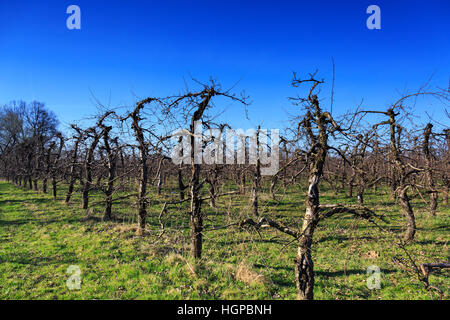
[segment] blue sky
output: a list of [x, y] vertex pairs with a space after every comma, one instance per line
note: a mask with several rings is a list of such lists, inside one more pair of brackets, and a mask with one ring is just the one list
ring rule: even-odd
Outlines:
[[[328, 83], [321, 91], [324, 105], [329, 103], [332, 63], [333, 56], [336, 67], [335, 98], [334, 111], [341, 112], [354, 108], [364, 99], [363, 105], [382, 110], [398, 96], [400, 90], [417, 88], [434, 74], [432, 84], [447, 87], [450, 74], [450, 23], [448, 18], [450, 2], [446, 0], [438, 1], [364, 1], [257, 1], [247, 0], [136, 1], [80, 1], [10, 1], [0, 0], [0, 105], [15, 99], [42, 101], [60, 117], [63, 126], [97, 112], [93, 96], [110, 106], [131, 105], [137, 97], [162, 96], [179, 93], [184, 87], [184, 78], [194, 77], [202, 81], [214, 76], [225, 89], [239, 81], [235, 91], [244, 89], [253, 102], [249, 109], [250, 122], [245, 120], [244, 113], [238, 106], [230, 107], [223, 118], [236, 127], [247, 128], [261, 124], [267, 128], [281, 128], [286, 125], [287, 112], [296, 113], [287, 98], [297, 92], [290, 87], [292, 70], [300, 75], [317, 70]], [[76, 3], [81, 9], [81, 30], [67, 30], [66, 25], [66, 7]], [[369, 30], [366, 26], [366, 7], [376, 3], [381, 9], [381, 30]], [[436, 103], [425, 102], [416, 106], [418, 115], [426, 111], [445, 122], [443, 107]]]

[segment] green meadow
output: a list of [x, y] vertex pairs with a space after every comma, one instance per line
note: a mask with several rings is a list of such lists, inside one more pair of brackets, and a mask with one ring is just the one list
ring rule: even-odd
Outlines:
[[[258, 230], [233, 226], [223, 227], [251, 216], [250, 195], [226, 196], [219, 198], [217, 209], [212, 208], [205, 202], [202, 209], [206, 211], [203, 258], [196, 262], [190, 255], [188, 203], [168, 206], [167, 211], [160, 216], [163, 202], [176, 197], [175, 189], [168, 185], [160, 197], [151, 192], [148, 214], [148, 236], [136, 237], [136, 211], [133, 199], [124, 199], [114, 204], [115, 222], [102, 222], [102, 193], [93, 193], [90, 201], [94, 205], [87, 211], [80, 209], [80, 197], [78, 192], [68, 207], [63, 203], [65, 187], [60, 185], [58, 198], [55, 202], [50, 195], [24, 189], [4, 181], [0, 185], [0, 300], [19, 299], [296, 299], [296, 292], [293, 263], [296, 253], [296, 244], [292, 238], [268, 228]], [[435, 271], [429, 278], [430, 284], [443, 290], [442, 297], [434, 290], [426, 290], [415, 273], [401, 267], [396, 261], [407, 259], [405, 252], [394, 244], [402, 237], [404, 221], [394, 200], [390, 200], [386, 190], [369, 190], [365, 197], [366, 205], [386, 218], [386, 222], [376, 221], [381, 226], [391, 231], [386, 233], [370, 222], [345, 214], [321, 220], [314, 236], [313, 253], [315, 272], [315, 299], [448, 299], [450, 283], [448, 270]], [[443, 262], [449, 260], [449, 225], [450, 209], [440, 204], [436, 217], [429, 216], [425, 201], [417, 196], [412, 201], [418, 228], [415, 241], [405, 247], [417, 263]], [[268, 195], [267, 189], [261, 196], [261, 215], [281, 221], [293, 227], [299, 227], [304, 213], [304, 187], [294, 186], [273, 200]], [[345, 198], [345, 194], [328, 190], [324, 184], [321, 191], [321, 203], [356, 203], [356, 199]], [[373, 275], [366, 273], [369, 266], [380, 267], [380, 288], [369, 289], [366, 282]], [[67, 283], [73, 277], [68, 266], [77, 266], [80, 271], [80, 287], [69, 289]]]

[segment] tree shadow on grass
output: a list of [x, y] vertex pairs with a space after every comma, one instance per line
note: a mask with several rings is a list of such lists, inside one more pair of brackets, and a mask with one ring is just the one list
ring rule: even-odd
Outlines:
[[443, 230], [450, 231], [450, 226], [448, 225], [439, 225], [439, 226], [428, 228], [422, 228], [420, 229], [430, 231]]
[[26, 255], [22, 254], [18, 255], [17, 254], [13, 255], [3, 255], [1, 262], [4, 263], [13, 263], [23, 265], [36, 266], [34, 267], [43, 266], [56, 265], [69, 264], [73, 264], [79, 262], [79, 259], [76, 254], [70, 253], [64, 253], [64, 257], [60, 258], [48, 256], [47, 257], [41, 256], [37, 257], [30, 255]]
[[446, 242], [434, 240], [423, 240], [421, 241], [415, 241], [416, 244], [425, 245], [431, 244], [434, 245], [444, 246], [448, 243]]
[[279, 287], [291, 288], [295, 288], [296, 286], [295, 282], [294, 281], [290, 281], [285, 279], [283, 279], [276, 277], [272, 277], [271, 279], [274, 284]]
[[228, 240], [230, 241], [224, 240], [219, 240], [214, 242], [218, 244], [219, 245], [236, 245], [246, 243], [274, 243], [283, 244], [287, 243], [286, 241], [282, 241], [282, 239], [279, 239], [279, 240], [271, 238], [272, 239], [258, 239], [260, 238], [256, 239], [236, 240]]
[[341, 242], [341, 241], [360, 240], [367, 240], [371, 241], [376, 239], [379, 240], [380, 238], [381, 237], [376, 238], [369, 236], [350, 237], [341, 235], [329, 235], [331, 236], [326, 236], [319, 239], [316, 241], [319, 243], [336, 240], [336, 241]]
[[31, 223], [39, 225], [46, 225], [56, 223], [64, 223], [69, 224], [82, 221], [82, 218], [64, 218], [64, 217], [59, 219], [55, 218], [51, 219], [47, 219], [31, 218], [27, 219], [7, 220], [0, 220], [0, 226], [18, 226]]
[[56, 202], [52, 199], [42, 198], [28, 198], [24, 199], [10, 199], [0, 200], [0, 206], [6, 204], [15, 204], [20, 203], [18, 204], [28, 203], [32, 203], [43, 204], [48, 203], [52, 203]]
[[17, 226], [30, 223], [36, 221], [33, 219], [21, 219], [19, 220], [0, 220], [0, 226]]
[[[320, 270], [315, 271], [315, 275], [326, 278], [331, 277], [347, 276], [352, 275], [366, 275], [368, 270], [364, 269], [350, 269], [348, 270], [324, 271]], [[390, 269], [381, 269], [381, 273], [383, 274], [387, 274], [396, 273], [397, 271], [398, 270]]]

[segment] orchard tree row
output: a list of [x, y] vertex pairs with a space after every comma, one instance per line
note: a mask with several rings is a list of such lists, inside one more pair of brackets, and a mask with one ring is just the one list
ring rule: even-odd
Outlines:
[[[52, 194], [54, 199], [63, 194], [66, 205], [72, 203], [75, 192], [81, 193], [81, 207], [87, 210], [92, 204], [92, 193], [103, 194], [104, 220], [115, 220], [114, 205], [117, 200], [130, 199], [136, 203], [137, 235], [144, 237], [149, 232], [148, 215], [149, 199], [164, 192], [164, 185], [171, 181], [177, 185], [177, 197], [160, 203], [163, 212], [176, 209], [176, 204], [189, 203], [191, 255], [196, 258], [202, 258], [205, 212], [204, 205], [216, 208], [218, 199], [224, 196], [238, 197], [250, 193], [252, 215], [223, 227], [257, 228], [267, 227], [274, 228], [292, 238], [297, 244], [297, 256], [293, 265], [299, 299], [313, 299], [314, 275], [312, 251], [314, 232], [318, 224], [329, 217], [346, 213], [373, 222], [383, 219], [383, 214], [367, 206], [364, 200], [368, 190], [389, 190], [391, 198], [397, 201], [404, 219], [405, 229], [402, 242], [405, 246], [414, 239], [417, 230], [415, 220], [416, 211], [410, 197], [419, 195], [427, 204], [429, 216], [435, 216], [439, 206], [447, 206], [450, 181], [449, 155], [450, 141], [449, 117], [441, 120], [417, 118], [413, 112], [416, 100], [431, 101], [447, 113], [450, 91], [425, 87], [413, 92], [406, 93], [387, 107], [367, 108], [360, 106], [339, 114], [332, 112], [332, 105], [325, 105], [319, 95], [323, 81], [314, 73], [299, 79], [295, 73], [291, 84], [300, 94], [289, 99], [293, 106], [293, 116], [287, 119], [276, 149], [267, 142], [270, 137], [262, 137], [266, 132], [258, 129], [253, 136], [243, 138], [244, 149], [256, 148], [265, 152], [279, 152], [278, 170], [270, 175], [260, 174], [265, 165], [261, 159], [261, 151], [253, 161], [244, 155], [245, 163], [227, 164], [221, 161], [209, 164], [196, 161], [195, 145], [198, 138], [194, 127], [199, 120], [207, 128], [222, 135], [223, 131], [233, 129], [229, 124], [218, 121], [223, 110], [217, 105], [231, 104], [233, 113], [246, 115], [248, 107], [252, 107], [247, 96], [223, 89], [214, 81], [203, 83], [194, 80], [191, 86], [197, 89], [166, 97], [149, 97], [136, 102], [133, 106], [114, 109], [99, 106], [99, 114], [89, 121], [89, 126], [73, 124], [64, 133], [58, 130], [59, 124], [56, 115], [39, 102], [13, 102], [0, 108], [0, 177], [22, 187]], [[293, 185], [300, 186], [297, 198], [305, 200], [306, 212], [298, 212], [298, 228], [260, 215], [260, 196], [263, 192], [276, 201]], [[321, 204], [320, 186], [323, 182], [357, 200], [354, 205]], [[172, 160], [174, 147], [181, 141], [174, 133], [181, 130], [188, 137], [179, 152], [188, 151], [187, 160], [177, 164]], [[208, 150], [217, 141], [216, 137], [202, 140], [201, 149]], [[236, 186], [231, 192], [225, 185]], [[236, 150], [224, 149], [232, 153]]]

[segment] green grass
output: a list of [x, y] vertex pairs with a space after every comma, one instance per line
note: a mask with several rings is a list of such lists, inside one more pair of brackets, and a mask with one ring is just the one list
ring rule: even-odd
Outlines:
[[[101, 222], [101, 203], [87, 212], [79, 209], [79, 193], [75, 195], [71, 207], [63, 204], [63, 185], [57, 201], [53, 201], [50, 195], [25, 190], [4, 182], [0, 182], [0, 299], [296, 299], [293, 265], [297, 246], [290, 238], [273, 230], [263, 229], [259, 234], [252, 230], [233, 228], [206, 231], [204, 235], [204, 251], [202, 261], [194, 261], [189, 254], [189, 237], [187, 205], [171, 206], [162, 218], [166, 231], [161, 237], [158, 217], [164, 198], [152, 195], [149, 211], [149, 237], [135, 237], [135, 209], [131, 199], [115, 203], [114, 210], [118, 222]], [[314, 238], [313, 251], [316, 278], [315, 299], [439, 299], [439, 294], [425, 290], [415, 275], [401, 269], [391, 261], [394, 255], [404, 257], [403, 252], [393, 245], [395, 236], [381, 231], [370, 223], [343, 214], [320, 222]], [[440, 206], [436, 217], [430, 217], [422, 200], [416, 197], [413, 202], [418, 226], [416, 241], [407, 247], [419, 263], [448, 261], [449, 219], [450, 209]], [[293, 226], [299, 225], [304, 212], [304, 190], [294, 186], [278, 203], [261, 194], [261, 214], [275, 218]], [[220, 209], [214, 210], [205, 203], [203, 207], [208, 213], [206, 229], [222, 226], [250, 215], [249, 198], [245, 196], [231, 198], [227, 196], [217, 201]], [[400, 216], [398, 206], [381, 191], [377, 192], [370, 191], [365, 197], [366, 205], [385, 215], [389, 221], [389, 227], [401, 238], [404, 219]], [[381, 268], [381, 290], [368, 290], [366, 268], [374, 264]], [[80, 290], [69, 290], [65, 284], [69, 276], [66, 272], [70, 265], [80, 266], [82, 281]], [[430, 283], [444, 290], [444, 299], [448, 299], [449, 279], [448, 271], [440, 271], [430, 275]], [[321, 202], [326, 203], [353, 203], [354, 199], [348, 199], [343, 195], [322, 190]], [[168, 188], [163, 192], [175, 198], [174, 190]], [[101, 200], [101, 194], [94, 194], [92, 202]]]

